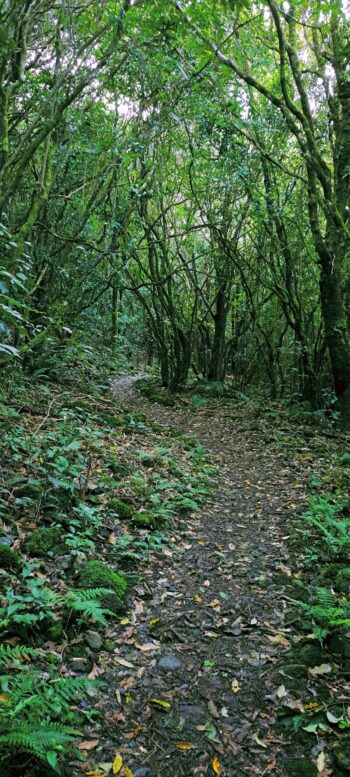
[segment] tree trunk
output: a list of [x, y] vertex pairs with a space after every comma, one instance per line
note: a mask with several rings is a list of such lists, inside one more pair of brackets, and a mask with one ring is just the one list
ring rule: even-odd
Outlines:
[[350, 424], [350, 339], [347, 321], [345, 300], [341, 276], [337, 263], [335, 261], [332, 266], [322, 268], [320, 283], [321, 301], [325, 330], [325, 336], [328, 348], [332, 371], [335, 391], [338, 401], [338, 408], [341, 413], [343, 428], [349, 428]]
[[225, 289], [219, 288], [216, 299], [216, 306], [214, 318], [214, 337], [211, 356], [207, 375], [208, 381], [224, 382], [226, 372], [225, 353], [225, 335], [228, 311]]

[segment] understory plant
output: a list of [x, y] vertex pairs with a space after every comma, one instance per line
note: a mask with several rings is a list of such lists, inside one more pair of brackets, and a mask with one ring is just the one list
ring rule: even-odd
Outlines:
[[349, 495], [344, 486], [346, 473], [344, 467], [348, 460], [348, 454], [343, 454], [335, 462], [330, 474], [318, 482], [321, 490], [323, 483], [326, 489], [315, 495], [309, 497], [308, 507], [303, 516], [308, 528], [303, 528], [312, 538], [312, 551], [306, 554], [314, 574], [314, 564], [318, 565], [319, 571], [316, 585], [306, 585], [308, 600], [300, 603], [304, 615], [311, 621], [314, 633], [322, 639], [330, 635], [347, 632], [350, 628], [350, 572], [349, 561], [350, 539], [350, 504]]

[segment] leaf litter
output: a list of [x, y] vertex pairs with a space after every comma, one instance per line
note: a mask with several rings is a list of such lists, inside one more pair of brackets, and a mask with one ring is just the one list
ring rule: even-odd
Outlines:
[[[150, 554], [135, 592], [136, 598], [127, 615], [108, 636], [116, 640], [116, 651], [106, 659], [100, 656], [108, 686], [114, 690], [112, 696], [107, 689], [97, 705], [105, 717], [97, 760], [103, 766], [114, 752], [113, 772], [128, 777], [139, 774], [157, 777], [215, 774], [227, 777], [270, 774], [287, 777], [296, 764], [307, 764], [314, 775], [332, 775], [326, 749], [333, 747], [332, 739], [315, 754], [307, 727], [281, 729], [280, 721], [311, 715], [318, 710], [319, 683], [326, 681], [334, 668], [328, 661], [304, 665], [295, 658], [301, 636], [294, 624], [296, 610], [287, 593], [291, 578], [301, 574], [289, 543], [289, 532], [295, 515], [303, 508], [306, 496], [305, 466], [312, 467], [311, 459], [286, 461], [278, 450], [266, 449], [263, 434], [239, 413], [228, 420], [219, 404], [214, 402], [216, 416], [214, 428], [208, 426], [205, 407], [194, 417], [187, 408], [159, 408], [144, 401], [124, 383], [125, 398], [152, 420], [177, 427], [184, 433], [194, 435], [208, 448], [212, 463], [218, 467], [215, 490], [200, 512], [191, 512], [173, 528], [174, 549]], [[164, 656], [180, 659], [181, 669], [160, 671], [159, 661]], [[114, 705], [120, 705], [123, 716], [113, 725]], [[309, 730], [317, 730], [317, 724], [311, 724]], [[337, 718], [330, 713], [329, 724]], [[134, 633], [127, 632], [132, 622]]]

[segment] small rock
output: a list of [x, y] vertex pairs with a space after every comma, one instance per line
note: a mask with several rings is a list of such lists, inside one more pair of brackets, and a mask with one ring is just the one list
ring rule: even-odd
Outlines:
[[94, 631], [87, 631], [85, 635], [85, 640], [91, 650], [97, 652], [101, 650], [102, 644], [102, 639], [99, 633]]
[[151, 774], [149, 769], [145, 767], [141, 767], [141, 768], [136, 770], [134, 773], [134, 777], [146, 777]]
[[207, 716], [207, 712], [205, 708], [199, 705], [193, 704], [182, 704], [179, 709], [179, 713], [181, 717], [188, 721], [192, 723], [201, 721], [206, 720]]
[[181, 666], [181, 662], [180, 659], [172, 655], [168, 655], [170, 656], [165, 656], [160, 659], [158, 663], [158, 666], [165, 671], [169, 672], [178, 670]]
[[71, 658], [70, 661], [73, 671], [78, 672], [85, 673], [88, 671], [89, 667], [89, 663], [86, 659], [82, 658]]
[[71, 556], [69, 555], [64, 555], [56, 559], [56, 566], [57, 566], [63, 570], [67, 570], [71, 565], [73, 560]]

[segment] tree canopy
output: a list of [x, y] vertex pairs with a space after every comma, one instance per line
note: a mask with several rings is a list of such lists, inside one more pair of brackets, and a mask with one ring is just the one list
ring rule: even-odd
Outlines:
[[290, 396], [322, 408], [336, 402], [345, 424], [349, 407], [350, 359], [349, 306], [349, 197], [350, 145], [349, 16], [346, 2], [299, 0], [285, 4], [274, 0], [186, 3], [161, 0], [107, 0], [101, 3], [47, 0], [6, 0], [1, 6], [0, 73], [1, 284], [2, 334], [1, 356], [3, 367], [50, 373], [60, 359], [102, 347], [114, 359], [136, 353], [159, 362], [163, 384], [174, 391], [187, 383], [189, 375], [219, 383], [230, 373], [239, 387], [256, 386], [276, 397]]

